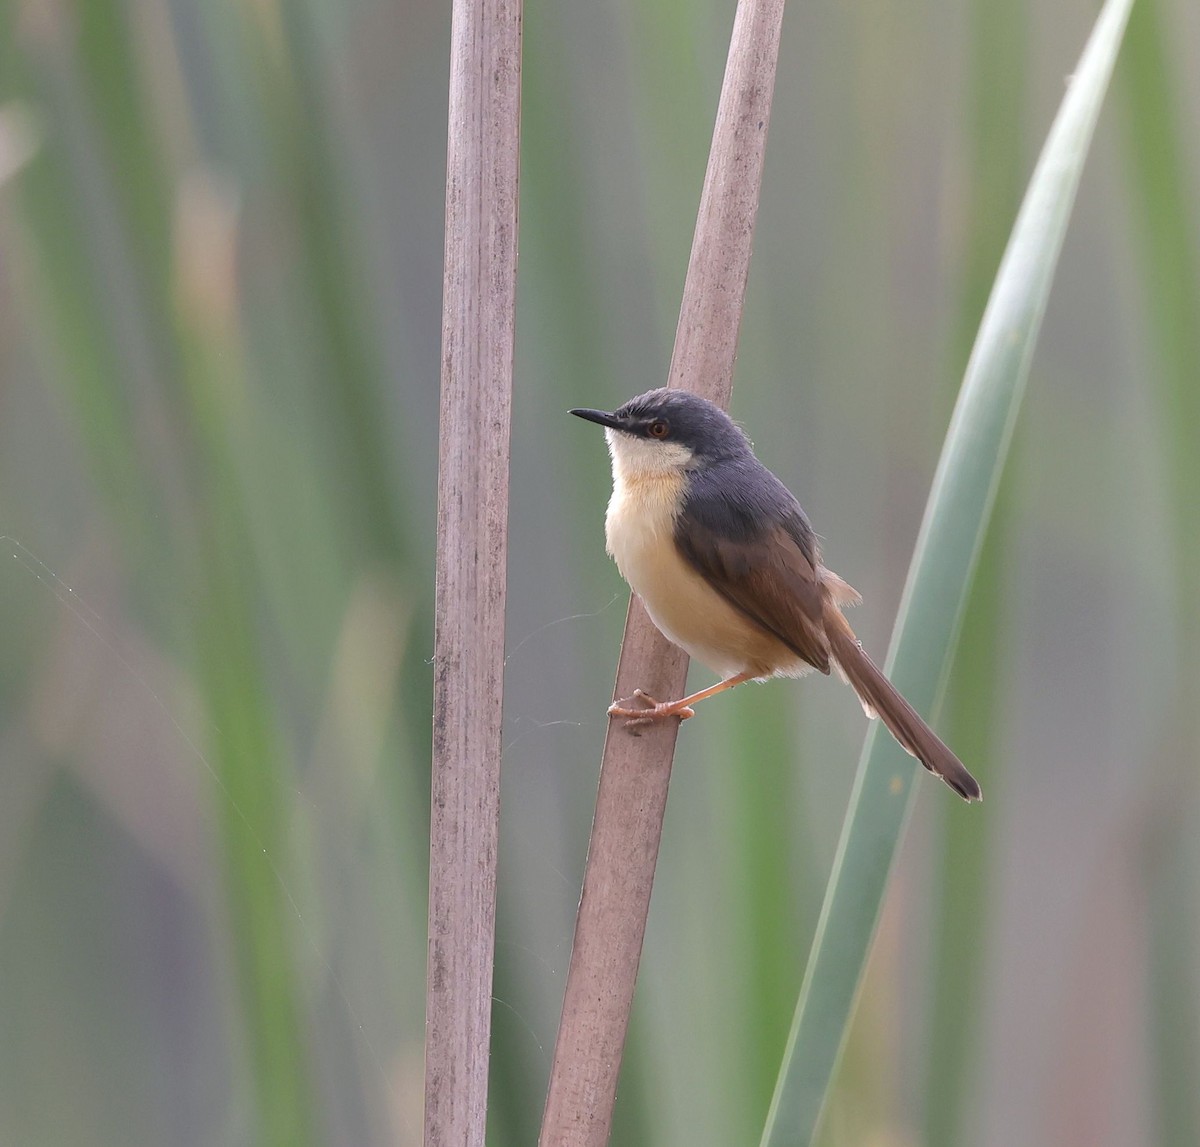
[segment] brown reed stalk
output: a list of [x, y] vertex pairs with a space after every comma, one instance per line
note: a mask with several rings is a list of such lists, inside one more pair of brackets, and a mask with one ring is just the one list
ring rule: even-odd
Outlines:
[[521, 0], [453, 0], [450, 67], [436, 576], [435, 665], [424, 1140], [426, 1147], [484, 1147], [494, 948], [511, 405], [517, 232]]
[[[609, 1137], [617, 1082], [649, 906], [678, 724], [665, 722], [635, 737], [614, 721], [606, 737], [597, 803], [539, 1147], [603, 1147]], [[668, 384], [696, 391], [724, 406], [728, 405], [756, 217], [784, 3], [780, 0], [739, 0], [685, 286]], [[630, 602], [614, 697], [628, 697], [637, 686], [658, 697], [680, 696], [686, 681], [687, 657], [661, 637], [635, 597]]]

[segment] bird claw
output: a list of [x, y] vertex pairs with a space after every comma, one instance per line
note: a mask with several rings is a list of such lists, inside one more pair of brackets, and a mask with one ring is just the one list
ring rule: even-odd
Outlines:
[[[611, 717], [625, 718], [625, 728], [634, 731], [658, 721], [677, 716], [682, 721], [692, 717], [696, 714], [691, 707], [674, 702], [661, 703], [640, 689], [636, 689], [632, 697], [626, 700], [615, 702], [607, 711]], [[640, 703], [644, 708], [630, 708], [633, 703]]]

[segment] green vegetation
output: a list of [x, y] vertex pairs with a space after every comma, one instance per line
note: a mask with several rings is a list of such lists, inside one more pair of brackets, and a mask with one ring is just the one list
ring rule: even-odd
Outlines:
[[[416, 1144], [420, 1139], [441, 235], [449, 13], [444, 4], [64, 1], [0, 5], [0, 1018], [0, 1142], [22, 1144]], [[1195, 1144], [1195, 1086], [1197, 942], [1196, 758], [1198, 323], [1195, 18], [1183, 0], [1138, 0], [1067, 235], [939, 725], [985, 785], [986, 803], [969, 809], [924, 774], [820, 1137], [821, 1144], [1060, 1142]], [[568, 406], [609, 406], [664, 379], [733, 9], [715, 4], [530, 5], [526, 6], [520, 284], [491, 1142], [500, 1147], [535, 1141], [561, 994], [625, 597], [601, 538], [608, 459]], [[979, 4], [961, 6], [792, 7], [787, 16], [733, 410], [812, 515], [830, 565], [865, 593], [854, 627], [883, 655], [969, 348], [1018, 204], [1096, 11]], [[709, 703], [682, 731], [613, 1142], [616, 1147], [731, 1147], [761, 1135], [867, 727], [849, 690], [820, 678], [750, 687]], [[913, 700], [934, 701], [945, 634], [914, 651], [931, 666]], [[962, 581], [927, 606], [952, 623]]]

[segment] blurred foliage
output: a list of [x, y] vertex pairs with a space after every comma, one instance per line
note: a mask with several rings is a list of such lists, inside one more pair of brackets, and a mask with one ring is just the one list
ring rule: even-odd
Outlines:
[[[0, 1068], [0, 1143], [371, 1144], [419, 1142], [442, 197], [449, 10], [443, 4], [14, 0], [0, 6]], [[824, 1136], [825, 1143], [1194, 1143], [1194, 1090], [1176, 1055], [1199, 1044], [1193, 1000], [1200, 981], [1194, 906], [1200, 863], [1185, 828], [1196, 811], [1195, 641], [1196, 299], [1200, 17], [1184, 0], [1139, 0], [1118, 90], [1100, 129], [1055, 286], [977, 607], [946, 725], [985, 760], [983, 821], [929, 781], [908, 840]], [[598, 441], [562, 414], [570, 405], [610, 405], [664, 378], [732, 13], [727, 4], [540, 4], [526, 4], [521, 263], [492, 1141], [533, 1142], [553, 1043], [625, 595], [601, 543], [608, 465]], [[886, 641], [984, 282], [1095, 8], [884, 3], [789, 11], [733, 410], [825, 534], [828, 562], [866, 595], [855, 624], [870, 649]], [[861, 711], [839, 682], [751, 687], [716, 702], [682, 732], [614, 1143], [663, 1147], [754, 1142], [763, 1121], [863, 733]]]
[[[1133, 0], [1107, 0], [1094, 25], [1039, 155], [989, 293], [933, 481], [883, 669], [918, 710], [937, 716], [1018, 416], [1076, 194], [1119, 51]], [[866, 739], [762, 1138], [763, 1147], [815, 1142], [847, 1036], [921, 774], [899, 744], [875, 723]], [[937, 1055], [970, 1038], [961, 1020], [933, 1047]], [[969, 960], [947, 970], [962, 991]], [[981, 672], [959, 689], [991, 684]]]
[[1198, 855], [1187, 812], [1198, 796], [1195, 746], [1200, 743], [1200, 714], [1193, 685], [1200, 677], [1200, 615], [1194, 593], [1200, 582], [1200, 532], [1195, 523], [1200, 499], [1200, 457], [1195, 446], [1200, 423], [1200, 222], [1195, 213], [1195, 181], [1188, 176], [1193, 157], [1185, 154], [1178, 85], [1168, 48], [1168, 29], [1156, 5], [1146, 5], [1131, 24], [1125, 122], [1138, 258], [1159, 403], [1159, 424], [1172, 522], [1176, 631], [1175, 684], [1169, 688], [1170, 705], [1155, 745], [1155, 758], [1176, 779], [1144, 826], [1149, 907], [1153, 1067], [1156, 1106], [1153, 1133], [1158, 1142], [1182, 1143], [1200, 1140], [1200, 1098], [1190, 1066], [1200, 1054], [1200, 1007], [1196, 990], [1195, 952], [1200, 942], [1200, 918], [1193, 893]]

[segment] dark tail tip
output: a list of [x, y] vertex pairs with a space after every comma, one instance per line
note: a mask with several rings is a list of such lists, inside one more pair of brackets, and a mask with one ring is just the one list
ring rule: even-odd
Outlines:
[[983, 801], [982, 789], [976, 779], [960, 764], [959, 768], [943, 774], [937, 774], [968, 803]]
[[830, 639], [833, 657], [864, 704], [874, 710], [901, 746], [920, 761], [928, 771], [939, 777], [967, 802], [983, 801], [981, 787], [953, 752], [934, 732], [878, 668], [862, 648], [837, 608], [829, 605], [826, 611], [826, 631]]
[[[897, 714], [894, 709], [883, 716], [894, 736], [907, 751], [919, 760], [926, 769], [943, 781], [969, 803], [982, 801], [983, 795], [980, 785], [958, 758], [904, 701], [904, 710]], [[897, 717], [911, 718], [905, 721], [898, 720]]]

